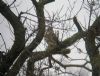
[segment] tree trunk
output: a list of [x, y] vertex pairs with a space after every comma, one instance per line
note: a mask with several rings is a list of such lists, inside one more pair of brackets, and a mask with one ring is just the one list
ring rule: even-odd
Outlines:
[[34, 73], [34, 61], [32, 61], [32, 58], [30, 58], [27, 63], [27, 67], [26, 76], [36, 76]]
[[99, 67], [100, 61], [97, 60], [100, 60], [99, 57], [100, 59], [99, 54], [99, 52], [96, 45], [95, 46], [96, 42], [95, 44], [95, 39], [96, 35], [95, 34], [95, 30], [93, 29], [89, 29], [86, 37], [84, 40], [85, 40], [86, 49], [90, 59], [90, 61], [92, 68], [92, 76], [100, 76], [100, 72], [99, 74], [100, 70], [100, 65]]
[[92, 65], [92, 71], [93, 69], [92, 76], [100, 76], [100, 67], [93, 65], [95, 64], [90, 64]]

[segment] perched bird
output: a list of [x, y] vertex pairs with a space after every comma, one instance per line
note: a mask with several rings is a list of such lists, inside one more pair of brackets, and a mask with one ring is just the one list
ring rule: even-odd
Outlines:
[[[60, 45], [60, 43], [58, 39], [58, 35], [55, 34], [52, 27], [48, 27], [48, 28], [45, 33], [44, 38], [46, 42], [48, 45], [47, 49], [48, 51], [51, 50]], [[61, 51], [57, 50], [62, 53], [60, 54], [65, 54], [63, 55], [68, 54], [70, 53], [70, 50], [65, 48], [62, 48]], [[48, 56], [49, 66], [52, 67], [52, 65], [51, 61], [52, 55], [50, 55]], [[68, 58], [69, 58], [67, 55], [65, 56]]]
[[44, 38], [48, 45], [48, 47], [54, 47], [58, 45], [58, 38], [55, 34], [52, 27], [48, 27], [47, 31], [46, 29], [46, 34], [45, 32]]

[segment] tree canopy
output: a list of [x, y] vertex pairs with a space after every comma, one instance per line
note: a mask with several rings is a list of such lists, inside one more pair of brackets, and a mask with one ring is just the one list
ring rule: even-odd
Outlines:
[[[100, 15], [99, 17], [100, 1], [98, 0], [75, 0], [71, 1], [67, 0], [65, 1], [67, 6], [64, 10], [65, 7], [63, 6], [59, 8], [60, 9], [55, 12], [51, 12], [52, 10], [45, 7], [51, 6], [57, 1], [55, 0], [35, 0], [23, 1], [19, 3], [18, 0], [11, 0], [13, 1], [5, 0], [0, 0], [0, 11], [1, 15], [0, 24], [0, 42], [1, 40], [0, 47], [0, 76], [61, 76], [66, 75], [71, 76], [77, 76], [82, 74], [82, 71], [80, 74], [80, 70], [77, 74], [70, 72], [70, 68], [69, 67], [75, 68], [75, 67], [80, 69], [83, 68], [89, 72], [87, 73], [92, 73], [92, 76], [100, 76], [100, 52], [99, 48], [100, 44]], [[10, 29], [8, 33], [7, 30], [2, 30], [5, 28], [2, 26], [7, 26], [6, 29]], [[78, 54], [80, 58], [75, 58], [75, 56], [78, 56]], [[79, 62], [74, 64], [74, 60], [75, 61]], [[4, 33], [8, 36], [3, 36], [5, 35], [2, 33]], [[52, 8], [56, 8], [56, 4], [55, 6]], [[24, 7], [21, 9], [22, 5]], [[77, 55], [74, 56], [73, 53]], [[63, 12], [66, 11], [65, 13]], [[80, 22], [82, 21], [83, 23]], [[10, 38], [5, 38], [8, 37]], [[9, 42], [8, 44], [6, 43]], [[90, 67], [88, 66], [91, 65]]]

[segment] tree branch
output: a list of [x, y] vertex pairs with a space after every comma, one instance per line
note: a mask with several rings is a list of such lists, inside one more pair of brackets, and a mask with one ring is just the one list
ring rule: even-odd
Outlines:
[[76, 42], [78, 40], [86, 36], [87, 35], [87, 31], [83, 32], [85, 31], [81, 31], [81, 32], [76, 33], [72, 36], [66, 39], [60, 43], [60, 46], [63, 48], [70, 46]]
[[42, 0], [44, 5], [55, 1], [56, 0]]
[[6, 69], [4, 70], [0, 69], [0, 73], [1, 72], [5, 73], [13, 63], [13, 62], [17, 57], [24, 47], [25, 43], [24, 45], [25, 41], [25, 30], [23, 25], [18, 18], [9, 8], [2, 0], [0, 0], [0, 12], [10, 23], [14, 30], [14, 32], [15, 40], [13, 45], [11, 49], [7, 54], [6, 56], [7, 60], [6, 58], [7, 67], [6, 65], [4, 66], [0, 65], [0, 68], [2, 68], [6, 66]]
[[53, 58], [52, 59], [53, 61], [57, 63], [62, 67], [64, 68], [69, 67], [82, 67], [89, 71], [93, 71], [85, 66], [86, 65], [86, 62], [84, 66], [84, 63], [83, 65], [71, 64], [67, 65], [69, 64], [65, 65]]
[[54, 54], [69, 54], [70, 52], [69, 48], [68, 50], [67, 48], [66, 51], [63, 51], [56, 48], [57, 49], [48, 50], [50, 51], [46, 50], [47, 51], [34, 52], [31, 54], [32, 58], [34, 61], [38, 61], [47, 57]]
[[[6, 76], [12, 76], [10, 75], [16, 76], [19, 71], [21, 67], [25, 61], [29, 56], [32, 51], [39, 45], [44, 35], [45, 29], [45, 24], [44, 11], [43, 12], [44, 6], [43, 5], [39, 5], [37, 6], [36, 4], [35, 8], [36, 6], [36, 12], [38, 20], [38, 29], [39, 29], [37, 34], [36, 37], [29, 46], [24, 49], [15, 62], [11, 68], [7, 73]], [[32, 0], [32, 1], [34, 5], [34, 0]], [[30, 52], [30, 53], [29, 54], [29, 52]]]
[[78, 21], [77, 20], [77, 19], [74, 15], [73, 21], [75, 24], [78, 30], [78, 32], [79, 32], [83, 31]]
[[35, 5], [37, 8], [38, 4], [36, 1], [37, 0], [31, 0], [34, 6]]
[[100, 72], [100, 67], [97, 65], [95, 64], [100, 64], [100, 62], [96, 62], [96, 59], [94, 58], [98, 58], [99, 54], [99, 50], [97, 48], [95, 40], [96, 36], [100, 36], [100, 16], [97, 18], [96, 19], [92, 25], [88, 30], [88, 32], [86, 38], [84, 39], [86, 47], [86, 50], [89, 56], [92, 67], [93, 72], [92, 73], [93, 76], [99, 76]]

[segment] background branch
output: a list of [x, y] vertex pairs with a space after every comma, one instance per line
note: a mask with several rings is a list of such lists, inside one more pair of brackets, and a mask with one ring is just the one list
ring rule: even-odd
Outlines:
[[78, 32], [79, 32], [83, 31], [81, 27], [81, 26], [77, 20], [76, 16], [74, 16], [73, 21], [75, 24], [78, 30]]

